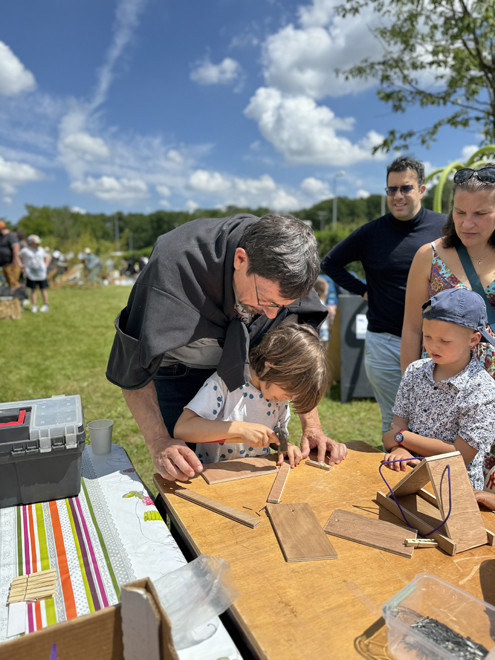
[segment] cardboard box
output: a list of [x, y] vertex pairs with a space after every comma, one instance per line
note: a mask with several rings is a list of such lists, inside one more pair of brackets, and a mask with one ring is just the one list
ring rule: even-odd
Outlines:
[[[178, 656], [173, 646], [169, 620], [158, 599], [156, 592], [150, 579], [144, 578], [122, 587], [120, 604], [69, 621], [54, 625], [11, 641], [0, 644], [0, 657], [4, 660], [18, 660], [24, 658], [32, 658], [49, 660], [53, 644], [57, 645], [57, 660], [133, 660], [137, 657], [142, 660], [177, 660]], [[125, 654], [124, 651], [123, 636], [129, 638]], [[137, 649], [140, 656], [133, 655]], [[154, 654], [157, 649], [159, 656]]]
[[61, 395], [48, 398], [5, 403], [0, 403], [0, 508], [75, 496], [79, 494], [81, 485], [81, 461], [86, 435], [81, 401], [79, 395], [65, 396]]

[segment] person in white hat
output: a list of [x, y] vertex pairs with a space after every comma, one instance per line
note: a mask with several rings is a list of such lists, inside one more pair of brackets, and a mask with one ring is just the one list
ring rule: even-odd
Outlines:
[[43, 302], [39, 312], [49, 312], [47, 288], [48, 290], [47, 269], [50, 258], [46, 252], [41, 246], [41, 239], [38, 235], [32, 234], [27, 237], [27, 247], [21, 249], [19, 253], [26, 279], [26, 286], [30, 289], [31, 297], [31, 312], [35, 313], [38, 312], [37, 299], [37, 288], [40, 289]]

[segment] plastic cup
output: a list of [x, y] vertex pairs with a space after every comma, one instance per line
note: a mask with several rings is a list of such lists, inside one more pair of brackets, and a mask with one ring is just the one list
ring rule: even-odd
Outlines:
[[93, 454], [98, 455], [106, 455], [111, 452], [112, 438], [113, 420], [97, 420], [89, 422], [87, 426], [90, 436], [90, 440], [92, 448]]

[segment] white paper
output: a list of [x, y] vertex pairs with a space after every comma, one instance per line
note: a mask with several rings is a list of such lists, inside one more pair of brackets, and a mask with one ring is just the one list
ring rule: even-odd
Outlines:
[[24, 633], [26, 630], [26, 623], [27, 603], [24, 601], [14, 603], [10, 603], [9, 606], [7, 636], [10, 637]]
[[367, 327], [367, 319], [366, 314], [356, 314], [356, 338], [364, 340], [366, 335]]

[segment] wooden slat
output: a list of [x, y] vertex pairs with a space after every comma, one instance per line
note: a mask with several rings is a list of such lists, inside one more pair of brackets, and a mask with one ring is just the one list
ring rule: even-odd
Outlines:
[[327, 471], [331, 470], [331, 466], [324, 462], [320, 462], [308, 458], [305, 462], [306, 462], [306, 464], [310, 466], [319, 468]]
[[227, 517], [234, 521], [245, 525], [251, 528], [253, 528], [260, 523], [260, 519], [223, 504], [202, 495], [186, 489], [175, 489], [175, 495], [212, 511], [220, 515]]
[[412, 558], [414, 547], [406, 547], [406, 540], [416, 535], [417, 531], [388, 522], [372, 518], [353, 512], [340, 509], [336, 509], [329, 518], [323, 528], [326, 533], [345, 539], [402, 556]]
[[289, 474], [291, 470], [289, 463], [284, 462], [280, 467], [273, 483], [269, 494], [266, 501], [270, 503], [279, 503]]
[[[414, 525], [421, 534], [427, 534], [438, 525], [442, 521], [438, 517], [439, 513], [438, 509], [427, 502], [422, 498], [414, 494], [400, 498], [399, 502], [406, 517], [409, 523]], [[427, 536], [436, 540], [440, 548], [450, 555], [456, 555], [456, 543], [446, 536], [437, 532]], [[402, 520], [400, 512], [394, 500], [388, 497], [383, 493], [378, 491], [376, 497], [378, 504]], [[432, 518], [435, 514], [438, 518]]]
[[266, 457], [247, 457], [245, 458], [235, 459], [222, 461], [205, 465], [201, 474], [208, 484], [213, 484], [269, 474], [273, 474], [276, 470], [276, 463], [272, 460]]
[[[479, 508], [462, 456], [458, 453], [455, 455], [444, 455], [444, 459], [426, 463], [436, 497], [442, 520], [447, 516], [449, 509], [449, 490], [452, 504], [450, 515], [441, 531], [456, 543], [456, 552], [461, 552], [487, 543], [487, 534]], [[450, 469], [450, 486], [447, 471], [447, 464]]]
[[332, 559], [338, 558], [335, 550], [317, 520], [309, 504], [305, 503], [297, 503], [293, 504], [267, 504], [266, 509], [281, 549], [287, 562], [295, 562]]

